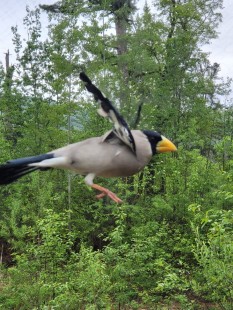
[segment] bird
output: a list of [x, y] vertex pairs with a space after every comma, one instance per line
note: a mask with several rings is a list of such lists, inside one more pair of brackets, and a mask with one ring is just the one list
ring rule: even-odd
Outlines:
[[98, 113], [103, 117], [107, 117], [112, 124], [113, 128], [102, 135], [103, 136], [93, 137], [74, 143], [65, 146], [40, 155], [10, 160], [0, 166], [0, 185], [7, 185], [36, 170], [46, 170], [52, 168], [64, 169], [73, 171], [78, 174], [85, 176], [84, 180], [87, 185], [100, 192], [95, 196], [99, 199], [106, 196], [117, 203], [122, 203], [122, 200], [114, 193], [108, 189], [94, 182], [95, 177], [101, 177], [108, 178], [132, 176], [142, 170], [149, 163], [153, 156], [159, 153], [172, 152], [177, 150], [176, 146], [168, 139], [157, 131], [147, 130], [131, 130], [123, 117], [108, 98], [104, 96], [100, 90], [95, 86], [85, 72], [81, 72], [79, 76], [87, 91], [93, 95], [95, 100], [99, 105]]

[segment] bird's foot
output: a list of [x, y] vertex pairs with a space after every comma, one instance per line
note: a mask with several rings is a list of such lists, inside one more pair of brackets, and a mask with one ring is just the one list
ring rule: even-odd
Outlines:
[[104, 196], [108, 196], [111, 199], [117, 203], [122, 203], [123, 201], [119, 198], [114, 193], [107, 189], [101, 186], [96, 184], [92, 184], [91, 187], [100, 191], [102, 192], [100, 194], [95, 197], [98, 199], [100, 199], [104, 197]]
[[122, 203], [122, 200], [113, 193], [114, 192], [109, 191], [107, 192], [103, 192], [98, 195], [95, 196], [97, 197], [95, 198], [100, 199], [104, 197], [107, 196], [117, 203]]

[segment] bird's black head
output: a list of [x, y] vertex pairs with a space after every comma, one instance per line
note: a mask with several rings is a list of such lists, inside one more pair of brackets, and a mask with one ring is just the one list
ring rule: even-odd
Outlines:
[[158, 153], [161, 153], [175, 151], [177, 150], [176, 146], [169, 140], [165, 137], [157, 132], [148, 130], [143, 130], [143, 133], [147, 136], [148, 140], [150, 143], [152, 151], [153, 156], [154, 155]]

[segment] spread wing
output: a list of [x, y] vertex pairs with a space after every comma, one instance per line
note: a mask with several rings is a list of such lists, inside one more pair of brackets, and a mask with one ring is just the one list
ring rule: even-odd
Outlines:
[[106, 117], [112, 122], [114, 126], [114, 130], [113, 131], [118, 138], [131, 148], [134, 153], [136, 151], [135, 142], [131, 132], [128, 126], [128, 125], [124, 119], [119, 113], [108, 98], [104, 97], [102, 93], [96, 86], [92, 84], [92, 82], [83, 71], [80, 74], [80, 78], [84, 83], [87, 90], [94, 95], [94, 99], [100, 103], [101, 107], [98, 111], [101, 116]]

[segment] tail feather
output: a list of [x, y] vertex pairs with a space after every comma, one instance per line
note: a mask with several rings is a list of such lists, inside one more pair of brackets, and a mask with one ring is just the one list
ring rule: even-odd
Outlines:
[[36, 156], [23, 158], [12, 160], [9, 161], [2, 165], [0, 165], [0, 185], [4, 185], [9, 184], [24, 176], [25, 175], [30, 173], [41, 168], [37, 167], [29, 166], [30, 164], [40, 162], [46, 159], [53, 158], [53, 154], [44, 154], [42, 155]]
[[25, 167], [24, 169], [18, 168], [16, 168], [12, 169], [6, 166], [4, 167], [0, 167], [0, 185], [6, 185], [11, 183], [15, 181], [23, 176], [32, 172], [38, 169], [39, 168], [33, 167]]

